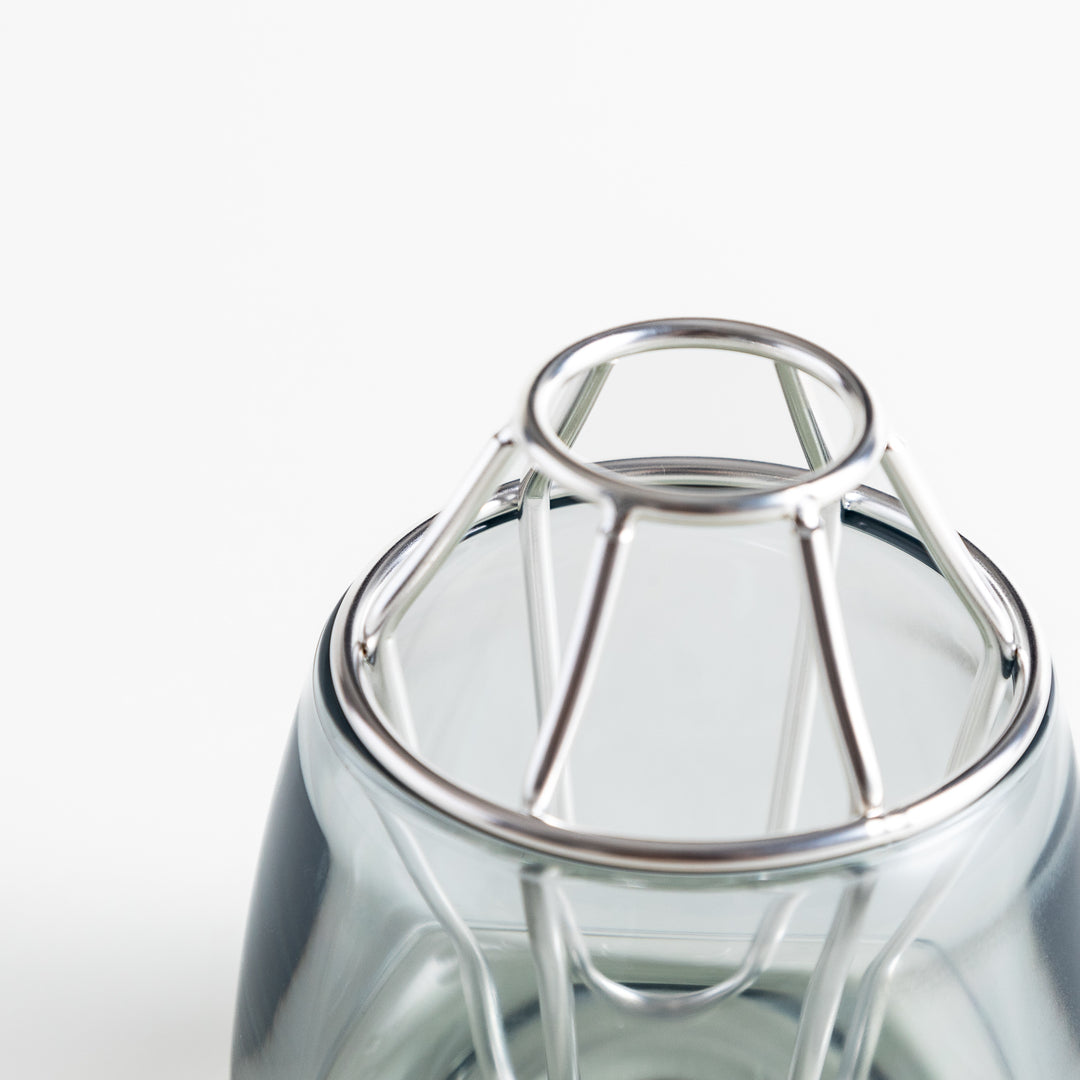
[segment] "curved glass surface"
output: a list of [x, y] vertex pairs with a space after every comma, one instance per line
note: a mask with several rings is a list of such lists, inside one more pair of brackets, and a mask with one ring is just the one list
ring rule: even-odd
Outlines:
[[[233, 1080], [376, 1077], [380, 1080], [866, 1080], [1031, 1080], [1075, 1075], [1080, 1069], [1080, 842], [1075, 771], [1068, 732], [1052, 701], [1039, 738], [1010, 776], [963, 815], [914, 839], [836, 862], [766, 874], [666, 875], [617, 871], [553, 860], [459, 826], [395, 791], [358, 744], [333, 694], [325, 634], [287, 752], [270, 820], [249, 924], [235, 1031]], [[656, 529], [640, 537], [620, 596], [618, 616], [569, 770], [572, 814], [591, 828], [667, 838], [757, 836], [766, 825], [798, 606], [788, 534], [765, 527], [725, 531]], [[398, 635], [420, 754], [458, 784], [513, 803], [536, 728], [516, 530], [512, 520], [468, 538], [406, 616]], [[940, 786], [960, 727], [979, 655], [979, 637], [950, 588], [923, 561], [864, 523], [843, 530], [840, 587], [854, 658], [892, 805]], [[846, 792], [827, 717], [816, 718], [797, 820], [806, 829], [845, 818]], [[560, 616], [571, 612], [594, 523], [587, 507], [563, 505], [552, 515]]]

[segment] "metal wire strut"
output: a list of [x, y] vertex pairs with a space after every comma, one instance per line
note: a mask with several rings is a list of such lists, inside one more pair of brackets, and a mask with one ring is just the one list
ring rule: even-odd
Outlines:
[[[797, 888], [773, 889], [741, 963], [710, 985], [688, 990], [645, 989], [621, 983], [599, 969], [567, 899], [553, 856], [599, 866], [674, 874], [769, 872], [863, 852], [931, 827], [970, 805], [1007, 773], [1034, 737], [1039, 678], [1003, 586], [945, 522], [900, 441], [884, 437], [866, 388], [842, 362], [811, 343], [767, 328], [720, 320], [676, 319], [630, 325], [587, 338], [556, 356], [537, 375], [516, 418], [489, 440], [470, 474], [442, 512], [414, 537], [382, 576], [347, 597], [334, 630], [334, 684], [347, 717], [370, 754], [398, 784], [448, 817], [537, 854], [521, 873], [521, 897], [537, 980], [549, 1080], [579, 1080], [574, 987], [580, 984], [629, 1016], [686, 1017], [744, 993], [772, 963], [802, 896]], [[757, 839], [680, 842], [592, 833], [576, 825], [570, 764], [576, 734], [588, 723], [590, 691], [618, 603], [619, 584], [641, 519], [723, 526], [787, 520], [801, 571], [802, 599], [768, 815]], [[480, 516], [492, 511], [519, 513], [537, 731], [517, 807], [493, 803], [436, 772], [420, 756], [394, 636], [403, 616]], [[981, 635], [983, 651], [964, 718], [937, 791], [909, 805], [890, 805], [852, 662], [836, 580], [841, 510], [857, 506], [916, 536], [966, 608]], [[703, 466], [692, 459], [658, 459], [663, 467], [627, 464], [618, 469], [586, 461], [574, 452], [573, 444], [621, 359], [636, 353], [689, 346], [759, 355], [772, 363], [808, 468]], [[440, 887], [409, 829], [384, 814], [387, 828], [418, 889], [456, 948], [479, 1064], [493, 1080], [514, 1080], [492, 973], [475, 936]], [[805, 995], [788, 1080], [820, 1080], [873, 886], [872, 876], [855, 876], [843, 890]], [[852, 1036], [840, 1072], [848, 1080], [869, 1074], [890, 980], [904, 951], [955, 878], [956, 868], [937, 876], [861, 979]], [[559, 640], [550, 531], [551, 486], [600, 509], [600, 526], [567, 641]], [[850, 795], [850, 819], [817, 831], [797, 832], [813, 715], [820, 698], [834, 728]], [[845, 447], [829, 448], [802, 381], [808, 377], [835, 393], [851, 417], [853, 433]], [[899, 498], [866, 500], [859, 487], [880, 464]], [[1013, 685], [1011, 735], [989, 745], [1008, 685]], [[497, 491], [497, 482], [515, 454], [526, 462], [521, 483]]]

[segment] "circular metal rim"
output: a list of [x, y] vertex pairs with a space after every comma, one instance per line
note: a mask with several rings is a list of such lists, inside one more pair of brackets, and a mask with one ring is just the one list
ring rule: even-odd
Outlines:
[[[362, 686], [353, 663], [365, 599], [374, 595], [382, 578], [422, 536], [425, 526], [420, 526], [384, 554], [368, 574], [357, 580], [345, 595], [332, 625], [329, 660], [333, 687], [344, 716], [358, 740], [400, 794], [461, 827], [507, 843], [523, 851], [600, 868], [682, 875], [740, 874], [802, 869], [864, 853], [920, 835], [957, 817], [984, 797], [1014, 770], [1036, 739], [1047, 714], [1051, 688], [1050, 666], [1042, 660], [1037, 632], [1024, 604], [1002, 572], [973, 545], [967, 543], [1012, 615], [1017, 633], [1016, 675], [1019, 685], [1011, 719], [998, 740], [974, 763], [927, 796], [882, 814], [812, 831], [733, 841], [676, 841], [582, 831], [497, 804], [448, 780], [410, 753], [386, 726], [377, 705]], [[873, 489], [860, 488], [851, 499], [860, 513], [921, 543], [897, 500]], [[754, 462], [708, 459], [712, 475], [792, 477], [803, 470]], [[506, 485], [485, 508], [476, 526], [490, 525], [514, 511], [518, 484]], [[606, 464], [641, 476], [670, 474], [669, 459], [638, 459]]]
[[[733, 524], [792, 517], [809, 499], [821, 505], [835, 502], [860, 485], [880, 459], [885, 446], [869, 392], [856, 374], [833, 354], [804, 339], [771, 328], [737, 321], [703, 318], [679, 318], [630, 324], [593, 335], [565, 349], [544, 366], [529, 387], [518, 423], [517, 441], [531, 454], [538, 469], [569, 492], [589, 502], [613, 502], [632, 511], [671, 520], [721, 518]], [[555, 399], [573, 377], [642, 352], [697, 347], [750, 354], [795, 367], [828, 387], [848, 406], [856, 429], [848, 449], [820, 469], [752, 491], [676, 491], [639, 483], [576, 456], [559, 436], [551, 421]]]

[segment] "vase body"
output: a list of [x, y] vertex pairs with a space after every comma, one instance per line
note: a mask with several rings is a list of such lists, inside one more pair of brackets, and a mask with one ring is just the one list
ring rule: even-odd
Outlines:
[[[327, 632], [299, 704], [268, 826], [245, 945], [233, 1054], [233, 1080], [560, 1080], [565, 1075], [592, 1080], [860, 1080], [1042, 1080], [1080, 1075], [1080, 838], [1074, 758], [1067, 726], [1051, 693], [1036, 738], [1012, 772], [963, 814], [910, 839], [855, 856], [763, 873], [669, 874], [608, 868], [549, 857], [452, 822], [397, 785], [370, 758], [344, 718], [332, 684]], [[788, 578], [788, 538], [764, 528], [730, 535], [658, 529], [638, 540], [604, 663], [569, 773], [575, 813], [596, 828], [652, 836], [751, 835], [767, 816], [770, 761], [775, 754], [799, 594]], [[401, 627], [402, 655], [427, 760], [460, 783], [512, 802], [535, 729], [513, 523], [505, 520], [468, 537]], [[918, 550], [848, 515], [840, 585], [854, 654], [890, 786], [913, 798], [937, 783], [977, 661], [978, 641], [956, 598]], [[844, 816], [846, 794], [824, 720], [816, 733], [798, 826], [808, 829]], [[571, 600], [587, 549], [588, 508], [567, 504], [554, 512], [555, 566]], [[681, 613], [677, 626], [642, 643], [641, 628], [660, 625], [673, 602]], [[557, 911], [547, 945], [535, 913]], [[560, 1018], [551, 1002], [552, 979], [565, 981]], [[696, 1003], [690, 996], [726, 982], [732, 990]], [[663, 1008], [665, 994], [687, 1006]]]

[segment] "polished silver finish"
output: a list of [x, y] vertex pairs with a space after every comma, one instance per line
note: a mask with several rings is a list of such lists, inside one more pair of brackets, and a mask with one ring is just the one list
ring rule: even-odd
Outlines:
[[819, 1080], [823, 1071], [843, 991], [852, 963], [860, 926], [872, 893], [872, 882], [860, 879], [846, 887], [837, 906], [833, 921], [805, 995], [788, 1080]]
[[[998, 570], [948, 528], [901, 443], [880, 434], [869, 394], [850, 370], [821, 348], [774, 330], [718, 320], [684, 319], [637, 324], [594, 336], [561, 353], [538, 374], [517, 417], [488, 442], [469, 476], [441, 514], [398, 545], [345, 599], [333, 629], [331, 648], [333, 684], [347, 719], [386, 776], [375, 778], [400, 800], [418, 804], [521, 849], [520, 892], [535, 967], [548, 1080], [580, 1080], [574, 988], [579, 982], [627, 1017], [686, 1018], [749, 989], [769, 967], [802, 897], [797, 888], [780, 891], [764, 909], [740, 965], [711, 985], [674, 991], [627, 985], [601, 971], [566, 899], [558, 858], [631, 872], [765, 874], [869, 851], [939, 825], [974, 804], [1010, 772], [1035, 737], [1048, 705], [1049, 677], [1024, 607]], [[638, 520], [725, 526], [779, 519], [790, 521], [803, 590], [765, 832], [752, 840], [688, 842], [586, 832], [575, 826], [569, 764], [575, 735], [588, 718], [589, 698]], [[416, 755], [416, 735], [394, 633], [406, 611], [471, 527], [518, 516], [538, 734], [523, 782], [521, 808], [494, 804], [434, 771]], [[890, 806], [853, 666], [836, 580], [842, 514], [872, 519], [919, 541], [976, 623], [984, 646], [965, 715], [936, 790], [907, 805]], [[682, 346], [741, 351], [771, 360], [808, 468], [802, 469], [721, 459], [661, 458], [595, 464], [581, 459], [572, 448], [611, 372], [629, 354]], [[492, 973], [473, 932], [448, 898], [404, 821], [379, 811], [400, 858], [455, 948], [479, 1069], [492, 1080], [515, 1080]], [[821, 1080], [875, 881], [873, 870], [857, 868], [842, 891], [805, 994], [788, 1073], [789, 1080]], [[963, 859], [943, 866], [862, 975], [838, 1074], [845, 1080], [867, 1080], [893, 976], [901, 957], [956, 878]], [[552, 486], [557, 494], [594, 503], [601, 523], [567, 643], [560, 644], [550, 534]], [[811, 832], [796, 831], [815, 709], [822, 696], [831, 715], [850, 796], [851, 819]], [[832, 390], [848, 408], [854, 432], [848, 446], [831, 451], [801, 380], [808, 375]], [[883, 466], [899, 498], [859, 486], [878, 463]], [[523, 480], [495, 488], [514, 454], [526, 459]], [[1012, 690], [1010, 715], [1000, 717], [1007, 688]]]
[[845, 1041], [843, 1055], [838, 1072], [838, 1080], [867, 1080], [883, 1025], [890, 986], [900, 961], [919, 933], [926, 921], [956, 880], [968, 859], [962, 855], [948, 863], [935, 875], [930, 884], [865, 971], [860, 981], [852, 1020]]
[[1016, 652], [1015, 631], [1008, 614], [995, 592], [968, 554], [960, 537], [948, 527], [930, 492], [918, 473], [910, 454], [900, 440], [893, 438], [882, 456], [882, 465], [924, 544], [942, 573], [968, 608], [987, 641], [995, 643], [999, 649], [1003, 665], [1007, 667]]
[[798, 370], [785, 363], [776, 362], [775, 367], [788, 410], [802, 449], [810, 469], [819, 471], [825, 468], [830, 458], [829, 450], [802, 383]]
[[[521, 482], [519, 502], [520, 530], [534, 688], [538, 725], [542, 728], [555, 692], [559, 676], [559, 635], [550, 536], [550, 479], [533, 469]], [[560, 439], [569, 446], [573, 445], [611, 370], [609, 365], [603, 365], [587, 373], [568, 404], [558, 432]], [[554, 792], [549, 795], [549, 801], [556, 816], [569, 821], [573, 815], [569, 776], [564, 762], [561, 768], [561, 785], [556, 779]]]
[[[796, 826], [798, 805], [805, 779], [818, 687], [818, 642], [812, 605], [804, 597], [800, 611], [785, 706], [770, 808], [766, 829], [769, 834], [792, 832]], [[811, 407], [798, 371], [778, 362], [775, 367], [787, 407], [805, 459], [811, 470], [823, 469], [830, 458], [829, 450]], [[830, 556], [834, 565], [837, 561], [841, 533], [840, 503], [827, 507], [822, 517], [830, 542]]]
[[[791, 517], [808, 498], [822, 505], [835, 502], [863, 481], [882, 453], [883, 443], [869, 394], [853, 373], [835, 357], [809, 342], [771, 329], [722, 320], [704, 319], [676, 319], [630, 325], [590, 337], [563, 352], [545, 366], [532, 384], [516, 426], [516, 439], [529, 453], [538, 468], [567, 491], [591, 503], [614, 503], [622, 509], [672, 521], [703, 521], [711, 519], [731, 524]], [[823, 468], [793, 484], [777, 483], [756, 491], [676, 491], [666, 487], [640, 484], [575, 456], [560, 438], [553, 418], [557, 402], [571, 380], [596, 367], [615, 364], [631, 354], [669, 348], [709, 348], [757, 355], [808, 373], [833, 391], [848, 406], [856, 432], [850, 445]]]
[[[520, 519], [520, 537], [525, 588], [534, 694], [538, 729], [542, 728], [558, 684], [560, 665], [558, 615], [552, 561], [550, 526], [550, 482], [544, 478], [544, 483], [535, 485], [523, 483], [524, 495], [521, 502]], [[551, 799], [554, 815], [567, 821], [573, 817], [569, 776], [564, 763], [562, 770], [562, 779]], [[538, 489], [529, 494], [530, 486]]]
[[632, 528], [628, 517], [612, 511], [601, 526], [569, 648], [563, 664], [564, 675], [548, 708], [525, 780], [524, 801], [529, 813], [541, 817], [550, 805], [591, 687], [606, 629], [610, 621], [620, 579], [632, 537]]
[[[1007, 606], [1017, 632], [1018, 648], [1012, 679], [1015, 686], [1010, 714], [998, 722], [1003, 732], [982, 755], [928, 796], [904, 806], [888, 808], [879, 818], [846, 822], [830, 828], [736, 841], [680, 842], [591, 833], [504, 807], [462, 788], [430, 768], [396, 738], [373, 678], [375, 665], [354, 664], [357, 617], [368, 586], [373, 588], [398, 566], [423, 533], [424, 526], [402, 540], [345, 595], [331, 633], [331, 668], [336, 693], [343, 711], [373, 757], [393, 780], [386, 790], [397, 798], [431, 807], [452, 820], [536, 853], [600, 866], [675, 873], [763, 872], [843, 857], [906, 838], [941, 823], [972, 805], [1010, 772], [1034, 739], [1045, 717], [1050, 687], [1050, 668], [1042, 661], [1038, 640], [1023, 603], [1000, 572], [974, 548], [967, 549]], [[629, 462], [607, 462], [605, 467], [641, 481], [743, 486], [765, 480], [792, 479], [801, 472], [790, 467], [716, 459], [639, 459]], [[865, 488], [849, 493], [844, 500], [849, 511], [916, 538], [914, 529], [896, 498]], [[494, 493], [478, 514], [478, 522], [494, 521], [516, 511], [521, 485], [512, 482]]]
[[799, 509], [796, 516], [796, 526], [804, 569], [807, 600], [813, 615], [813, 627], [823, 674], [835, 722], [844, 748], [853, 812], [863, 818], [880, 815], [884, 800], [883, 782], [861, 703], [855, 674], [846, 638], [829, 545], [822, 521], [815, 505], [811, 503]]
[[450, 902], [411, 832], [392, 815], [380, 812], [380, 817], [400, 858], [422, 897], [452, 943], [458, 958], [463, 993], [474, 1043], [485, 1075], [497, 1080], [516, 1080], [508, 1049], [498, 994], [484, 953], [468, 925]]
[[[449, 938], [457, 954], [463, 994], [474, 1044], [483, 1074], [491, 1080], [516, 1080], [507, 1044], [502, 1012], [494, 979], [484, 953], [468, 924], [460, 915], [444, 891], [418, 843], [407, 825], [392, 814], [379, 809], [378, 815], [402, 863], [428, 907]], [[382, 662], [387, 668], [385, 689], [399, 737], [409, 746], [415, 749], [415, 733], [407, 692], [393, 639], [388, 637], [382, 651]]]
[[[540, 372], [517, 419], [491, 439], [466, 482], [440, 515], [389, 554], [369, 577], [346, 595], [332, 633], [332, 673], [342, 709], [361, 740], [405, 798], [418, 800], [455, 820], [536, 853], [606, 866], [678, 873], [766, 871], [842, 857], [914, 835], [955, 815], [976, 801], [1009, 772], [1035, 736], [1048, 699], [1049, 679], [1023, 606], [999, 572], [947, 528], [897, 441], [881, 436], [869, 394], [849, 369], [821, 348], [774, 330], [718, 320], [686, 319], [638, 324], [594, 336], [563, 352]], [[767, 834], [747, 841], [681, 842], [587, 832], [575, 827], [565, 771], [575, 732], [587, 716], [588, 695], [635, 523], [638, 517], [719, 525], [788, 518], [798, 539], [806, 598], [791, 669], [787, 730], [793, 736], [777, 764]], [[401, 708], [400, 670], [392, 647], [385, 650], [402, 615], [468, 529], [505, 512], [520, 514], [540, 733], [523, 786], [523, 809], [499, 805], [455, 784], [420, 761], [387, 718], [386, 707]], [[889, 806], [852, 667], [834, 580], [836, 517], [842, 507], [919, 538], [970, 612], [987, 646], [965, 722], [938, 790], [905, 806]], [[629, 354], [682, 346], [743, 351], [772, 360], [810, 470], [717, 459], [662, 458], [594, 465], [575, 456], [571, 445], [610, 373]], [[560, 662], [546, 523], [552, 481], [559, 492], [597, 503], [603, 523], [579, 611]], [[809, 832], [793, 831], [818, 674], [835, 719], [852, 793], [852, 820]], [[801, 382], [808, 375], [834, 391], [850, 410], [854, 431], [850, 445], [833, 454], [826, 444]], [[899, 501], [857, 486], [877, 463], [884, 464], [900, 495]], [[528, 466], [524, 481], [495, 490], [496, 480], [516, 451]], [[997, 718], [1007, 679], [1014, 686], [1010, 716]], [[1002, 734], [986, 748], [988, 733], [999, 728]], [[970, 756], [978, 746], [986, 750], [977, 762]]]
[[473, 469], [446, 507], [431, 524], [394, 577], [387, 581], [366, 607], [362, 634], [357, 643], [357, 650], [367, 663], [374, 663], [379, 636], [392, 633], [410, 605], [473, 523], [478, 512], [490, 494], [513, 451], [513, 443], [505, 434], [499, 433], [488, 442]]
[[894, 437], [886, 448], [882, 461], [883, 468], [939, 570], [972, 614], [983, 640], [984, 650], [963, 724], [948, 765], [948, 774], [952, 775], [968, 761], [976, 745], [983, 742], [993, 727], [1004, 691], [1003, 673], [1008, 672], [1015, 658], [1017, 648], [1012, 623], [999, 595], [968, 554], [960, 537], [950, 530], [903, 443]]
[[536, 970], [541, 1014], [544, 1033], [548, 1080], [578, 1080], [579, 1076], [574, 1007], [574, 982], [570, 975], [568, 955], [564, 944], [563, 929], [552, 880], [553, 872], [550, 868], [543, 870], [526, 869], [522, 872], [521, 883], [526, 922]]
[[593, 961], [583, 936], [574, 921], [565, 897], [560, 897], [563, 907], [564, 933], [573, 963], [575, 973], [583, 982], [613, 1005], [632, 1015], [687, 1017], [699, 1013], [718, 1003], [740, 994], [753, 985], [769, 965], [786, 931], [793, 912], [802, 897], [797, 893], [780, 897], [771, 904], [762, 920], [741, 964], [729, 977], [708, 987], [692, 991], [643, 990], [623, 984], [603, 974]]

